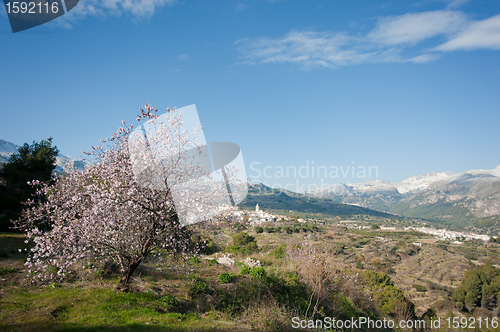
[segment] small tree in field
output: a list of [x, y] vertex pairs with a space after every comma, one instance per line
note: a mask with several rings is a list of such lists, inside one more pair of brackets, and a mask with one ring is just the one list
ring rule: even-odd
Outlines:
[[[46, 202], [40, 205], [27, 206], [22, 220], [18, 221], [18, 226], [25, 229], [29, 238], [33, 240], [34, 246], [26, 264], [35, 275], [43, 280], [62, 279], [72, 265], [93, 261], [105, 262], [112, 259], [121, 267], [123, 274], [116, 290], [128, 291], [131, 276], [144, 259], [152, 254], [159, 257], [165, 253], [177, 255], [189, 252], [190, 237], [186, 227], [180, 222], [171, 192], [172, 184], [179, 183], [206, 173], [204, 166], [195, 162], [197, 156], [202, 154], [201, 145], [197, 143], [195, 133], [202, 128], [194, 128], [193, 133], [182, 128], [182, 114], [169, 108], [167, 122], [157, 122], [161, 116], [147, 104], [144, 111], [142, 108], [137, 120], [145, 119], [155, 129], [144, 135], [143, 139], [131, 144], [133, 125], [121, 129], [103, 142], [108, 142], [108, 147], [92, 147], [93, 151], [89, 154], [95, 157], [94, 164], [81, 172], [73, 172], [51, 185], [42, 185], [39, 194], [46, 196]], [[197, 206], [220, 195], [220, 185], [202, 187], [202, 195], [193, 195], [187, 191], [184, 198], [189, 203]], [[51, 229], [45, 233], [36, 226], [41, 219], [46, 219]], [[226, 172], [226, 179], [231, 178], [231, 172]]]

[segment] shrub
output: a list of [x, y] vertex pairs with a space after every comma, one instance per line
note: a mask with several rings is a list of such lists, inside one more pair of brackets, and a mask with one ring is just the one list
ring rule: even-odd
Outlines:
[[166, 296], [162, 296], [158, 301], [160, 303], [166, 306], [171, 307], [177, 307], [178, 305], [178, 301], [174, 296], [170, 295], [164, 295]]
[[256, 229], [255, 230], [257, 234], [263, 233], [264, 231], [264, 229], [262, 227], [258, 226], [254, 228]]
[[286, 244], [282, 244], [276, 248], [271, 252], [271, 255], [278, 259], [281, 259], [285, 257], [286, 251]]
[[242, 247], [233, 245], [234, 246], [229, 246], [225, 247], [224, 251], [228, 253], [239, 254], [248, 254], [249, 252], [247, 249]]
[[260, 279], [262, 279], [266, 277], [266, 271], [264, 267], [255, 267], [250, 270], [249, 274], [255, 278]]
[[255, 238], [247, 233], [245, 232], [241, 232], [243, 233], [239, 233], [235, 234], [232, 236], [234, 244], [238, 246], [244, 246], [251, 242], [255, 242]]
[[250, 253], [253, 252], [257, 251], [258, 249], [258, 247], [256, 243], [254, 242], [250, 242], [245, 246], [245, 250], [246, 248]]
[[205, 294], [209, 293], [209, 289], [208, 285], [204, 282], [200, 281], [196, 281], [189, 291], [189, 295], [193, 298], [203, 294]]
[[232, 276], [230, 274], [226, 273], [223, 273], [219, 275], [218, 278], [221, 284], [224, 284], [231, 283], [232, 279]]
[[424, 286], [419, 284], [415, 284], [413, 285], [415, 289], [419, 292], [426, 292], [427, 290], [428, 289]]
[[201, 262], [198, 256], [194, 256], [188, 260], [190, 261], [189, 262], [193, 264], [197, 264]]
[[218, 262], [216, 259], [210, 259], [207, 261], [211, 264], [216, 264], [217, 266]]
[[250, 274], [251, 268], [247, 267], [249, 266], [243, 265], [241, 268], [239, 273], [242, 275], [246, 275]]

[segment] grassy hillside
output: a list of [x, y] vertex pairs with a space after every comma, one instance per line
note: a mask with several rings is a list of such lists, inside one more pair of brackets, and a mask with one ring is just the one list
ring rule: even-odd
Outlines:
[[[120, 275], [102, 268], [77, 270], [73, 276], [61, 284], [31, 284], [23, 265], [26, 255], [17, 250], [26, 246], [22, 234], [0, 234], [0, 330], [13, 331], [293, 331], [291, 317], [363, 317], [395, 319], [401, 314], [398, 306], [411, 302], [416, 318], [421, 317], [432, 307], [440, 317], [451, 314], [459, 316], [470, 315], [455, 309], [453, 293], [467, 270], [486, 262], [500, 265], [500, 244], [475, 241], [458, 244], [438, 240], [429, 235], [411, 231], [383, 229], [350, 229], [337, 218], [327, 217], [328, 223], [308, 223], [299, 225], [288, 222], [276, 222], [263, 227], [264, 231], [240, 223], [220, 224], [200, 228], [206, 237], [217, 243], [220, 251], [207, 256], [189, 257], [183, 262], [168, 260], [162, 263], [147, 261], [141, 265], [134, 276], [130, 293], [118, 293], [114, 290]], [[215, 259], [225, 254], [231, 256], [238, 264], [230, 266], [218, 265]], [[242, 232], [248, 233], [253, 247], [233, 241]], [[259, 261], [263, 267], [251, 269], [242, 263], [249, 257]], [[357, 222], [369, 224], [376, 217], [360, 215]]]

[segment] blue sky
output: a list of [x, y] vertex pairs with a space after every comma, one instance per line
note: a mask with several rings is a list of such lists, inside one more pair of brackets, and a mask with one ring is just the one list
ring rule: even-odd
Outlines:
[[[227, 141], [240, 144], [249, 177], [274, 185], [296, 183], [296, 178], [275, 176], [280, 167], [321, 166], [343, 168], [376, 166], [379, 172], [370, 178], [351, 175], [323, 178], [323, 184], [361, 182], [378, 179], [398, 182], [409, 176], [436, 171], [461, 172], [470, 169], [491, 169], [500, 164], [500, 2], [494, 0], [472, 1], [377, 1], [275, 0], [209, 1], [139, 0], [81, 0], [75, 9], [51, 23], [13, 34], [4, 9], [0, 11], [0, 138], [19, 144], [52, 136], [61, 152], [76, 157], [119, 128], [122, 119], [132, 124], [139, 108], [147, 102], [164, 110], [168, 107], [196, 104], [207, 141]], [[299, 178], [300, 183], [320, 183], [320, 177]], [[256, 177], [267, 166], [268, 177]]]

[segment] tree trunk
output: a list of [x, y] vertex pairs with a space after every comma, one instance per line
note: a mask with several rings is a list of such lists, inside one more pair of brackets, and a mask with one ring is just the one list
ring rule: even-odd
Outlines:
[[140, 264], [142, 260], [143, 259], [130, 263], [126, 271], [125, 272], [116, 288], [116, 291], [127, 292], [129, 291], [130, 281], [131, 277], [137, 268]]

